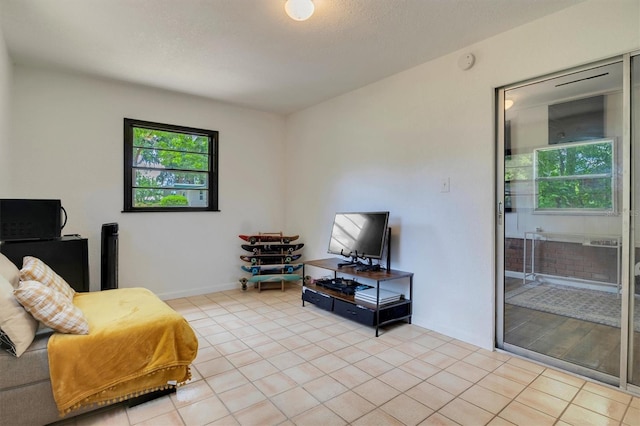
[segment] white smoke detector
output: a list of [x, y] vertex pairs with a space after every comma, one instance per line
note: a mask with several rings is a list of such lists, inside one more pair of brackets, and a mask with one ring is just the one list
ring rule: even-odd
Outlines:
[[475, 61], [475, 57], [472, 53], [468, 53], [461, 56], [458, 61], [458, 67], [462, 70], [467, 70], [471, 68], [474, 65]]

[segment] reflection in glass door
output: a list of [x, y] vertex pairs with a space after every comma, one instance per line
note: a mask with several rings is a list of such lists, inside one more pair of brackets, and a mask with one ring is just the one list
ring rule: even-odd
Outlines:
[[640, 221], [640, 165], [640, 55], [631, 58], [631, 80], [630, 84], [631, 96], [630, 120], [631, 124], [631, 139], [633, 158], [632, 191], [631, 238], [631, 266], [633, 270], [629, 293], [629, 340], [628, 349], [629, 353], [628, 360], [628, 382], [635, 386], [640, 387]]
[[623, 239], [625, 228], [621, 212], [627, 202], [622, 196], [624, 184], [625, 135], [624, 130], [623, 61], [618, 61], [500, 90], [498, 103], [504, 110], [499, 123], [503, 154], [499, 160], [505, 180], [497, 185], [503, 197], [498, 227], [501, 247], [503, 253], [500, 295], [498, 342], [499, 347], [617, 385], [621, 373], [621, 352], [626, 346], [626, 337], [622, 339], [623, 298], [624, 266]]

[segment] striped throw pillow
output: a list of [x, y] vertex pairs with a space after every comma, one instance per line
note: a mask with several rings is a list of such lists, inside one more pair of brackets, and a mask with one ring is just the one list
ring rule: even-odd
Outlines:
[[72, 301], [76, 291], [61, 277], [57, 274], [51, 268], [38, 258], [30, 256], [25, 256], [23, 259], [23, 266], [20, 272], [20, 277], [21, 281], [37, 281], [57, 291], [66, 297], [68, 299]]
[[37, 320], [54, 330], [59, 332], [73, 334], [88, 334], [89, 330], [88, 323], [82, 311], [77, 307], [65, 296], [55, 290], [36, 281], [23, 281], [14, 292], [15, 297], [22, 306]]

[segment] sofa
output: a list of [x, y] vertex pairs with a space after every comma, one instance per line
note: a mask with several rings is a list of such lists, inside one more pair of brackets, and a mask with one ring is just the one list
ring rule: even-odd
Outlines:
[[[197, 352], [197, 339], [186, 320], [145, 289], [123, 289], [73, 295], [73, 307], [85, 315], [88, 327], [85, 333], [61, 332], [47, 327], [30, 315], [29, 308], [20, 305], [19, 292], [25, 282], [21, 280], [21, 271], [0, 253], [0, 426], [17, 425], [44, 425], [98, 409], [110, 404], [151, 399], [150, 396], [165, 394], [190, 378], [189, 367]], [[161, 322], [155, 317], [152, 324], [142, 323], [133, 331], [125, 330], [132, 317], [128, 311], [123, 321], [113, 323], [118, 330], [109, 330], [112, 319], [100, 320], [112, 311], [118, 316], [118, 310], [111, 307], [131, 301], [131, 312], [146, 309], [145, 317], [152, 317], [136, 295], [150, 299], [156, 311], [160, 305], [160, 316], [169, 317], [170, 325], [165, 326], [167, 335], [160, 337], [158, 343], [145, 335], [156, 333], [151, 329]], [[113, 352], [104, 356], [114, 361], [123, 353], [131, 357], [131, 366], [121, 368], [138, 368], [141, 374], [133, 374], [129, 371], [114, 374], [126, 374], [127, 379], [117, 383], [110, 375], [109, 361], [100, 359], [100, 354], [113, 346]], [[106, 386], [95, 386], [95, 392], [90, 394], [83, 390], [80, 394], [73, 394], [103, 374], [108, 382]], [[138, 334], [137, 340], [146, 340], [141, 348], [132, 347], [122, 334]], [[102, 313], [96, 314], [92, 305], [106, 305]], [[152, 365], [154, 358], [161, 357], [164, 364]], [[69, 395], [65, 403], [61, 402], [61, 394]], [[93, 354], [93, 359], [83, 360], [85, 354]], [[127, 357], [115, 362], [127, 365]], [[11, 300], [11, 287], [17, 300]], [[20, 318], [20, 325], [16, 326], [16, 316]], [[10, 311], [14, 318], [7, 318]], [[166, 350], [163, 345], [169, 340]], [[57, 352], [53, 357], [52, 348]], [[94, 346], [87, 346], [91, 341]]]
[[[44, 329], [39, 332], [24, 353], [18, 358], [5, 351], [0, 351], [0, 425], [43, 425], [57, 421], [61, 419], [55, 402], [52, 393], [47, 354], [47, 342], [54, 330]], [[92, 410], [89, 408], [72, 413], [76, 415]]]

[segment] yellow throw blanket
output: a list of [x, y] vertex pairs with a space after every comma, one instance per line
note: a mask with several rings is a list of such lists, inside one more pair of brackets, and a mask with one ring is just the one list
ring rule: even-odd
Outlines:
[[166, 388], [169, 380], [181, 384], [190, 379], [189, 366], [197, 354], [198, 343], [197, 338], [186, 320], [146, 288], [123, 288], [99, 292], [77, 293], [73, 301], [83, 312], [88, 321], [89, 335], [77, 335], [54, 333], [48, 341], [48, 354], [51, 380], [54, 398], [61, 415], [84, 406], [114, 402], [157, 390]]

